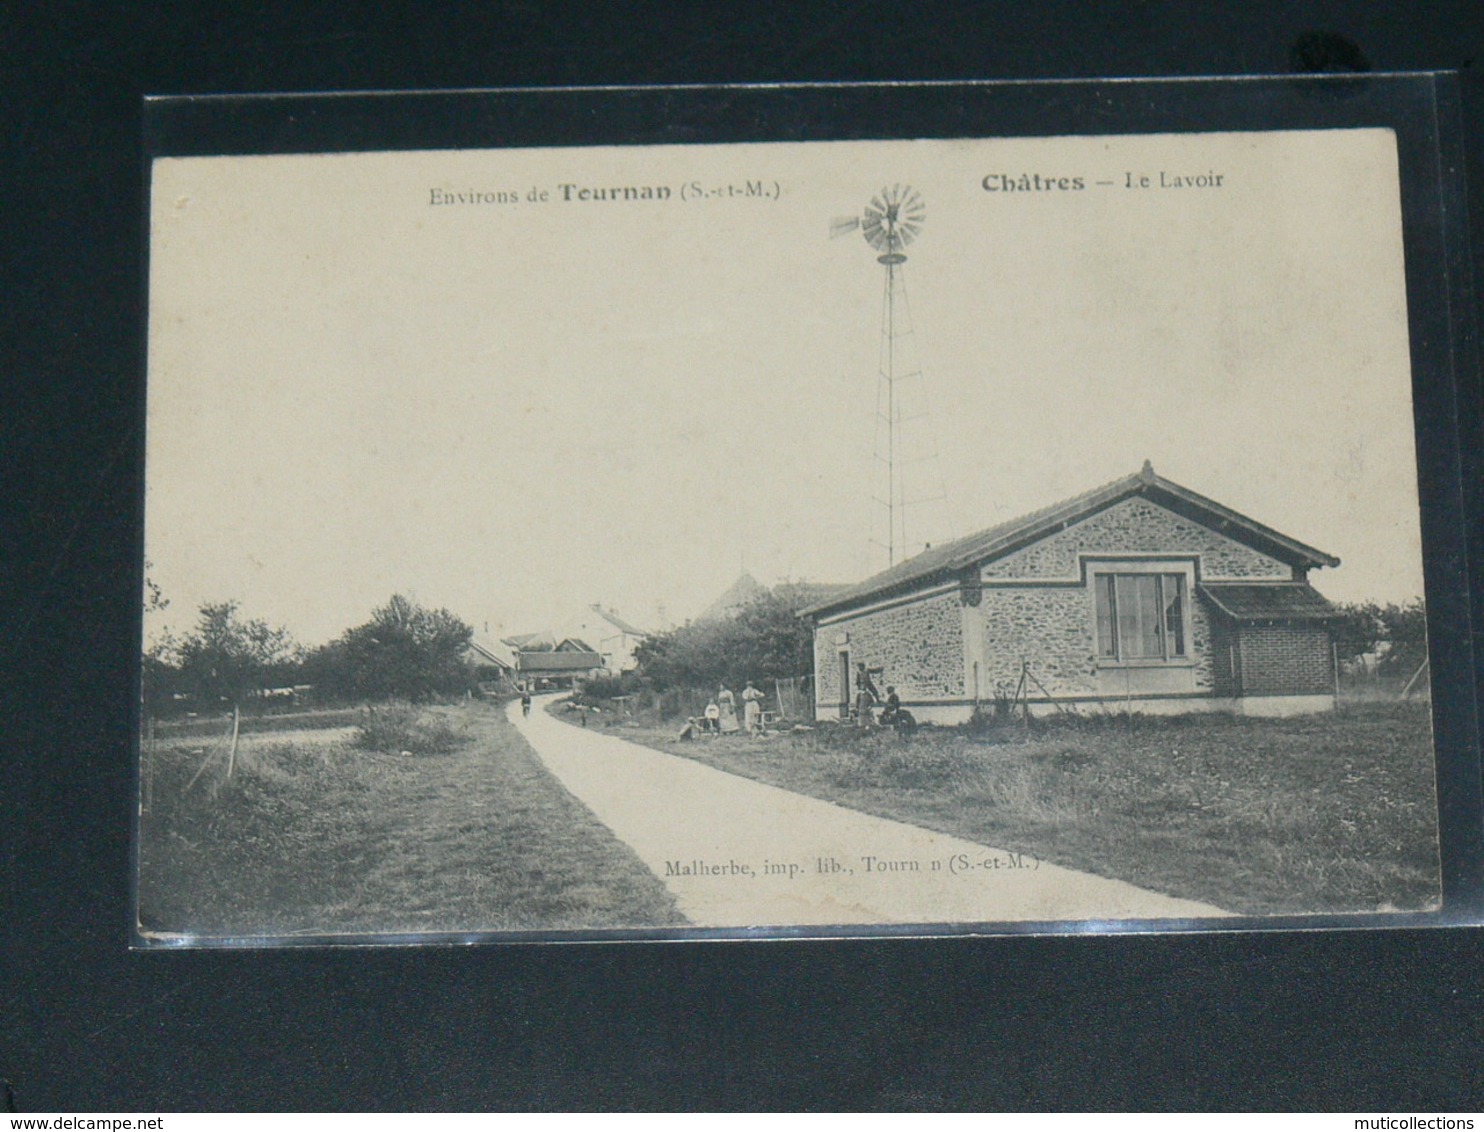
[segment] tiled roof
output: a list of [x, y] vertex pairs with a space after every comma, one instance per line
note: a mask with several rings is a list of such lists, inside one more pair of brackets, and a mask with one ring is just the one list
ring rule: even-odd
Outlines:
[[478, 658], [474, 663], [488, 664], [505, 669], [510, 669], [509, 662], [505, 659], [490, 645], [476, 638], [470, 641], [466, 653]]
[[591, 605], [592, 610], [598, 614], [623, 633], [633, 636], [647, 636], [645, 632], [618, 616], [614, 611], [605, 608], [598, 604]]
[[697, 617], [696, 621], [711, 621], [722, 620], [730, 617], [768, 591], [749, 573], [744, 571], [733, 584]]
[[501, 639], [503, 643], [522, 651], [538, 651], [555, 649], [557, 642], [554, 635], [550, 630], [537, 633], [521, 634]]
[[1236, 621], [1320, 620], [1335, 616], [1337, 612], [1330, 602], [1306, 583], [1207, 583], [1200, 586], [1200, 592], [1220, 610]]
[[1024, 516], [925, 551], [801, 611], [805, 614], [816, 614], [891, 593], [908, 591], [929, 583], [948, 579], [958, 571], [992, 560], [1080, 520], [1129, 496], [1149, 495], [1242, 542], [1259, 547], [1281, 560], [1301, 567], [1338, 566], [1339, 559], [1301, 543], [1156, 474], [1147, 460], [1141, 471]]

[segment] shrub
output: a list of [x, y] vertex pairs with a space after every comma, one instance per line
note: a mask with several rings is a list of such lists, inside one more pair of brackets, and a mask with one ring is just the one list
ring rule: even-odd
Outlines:
[[635, 671], [625, 673], [594, 676], [585, 680], [571, 698], [576, 702], [580, 702], [595, 706], [602, 706], [612, 699], [622, 696], [631, 696], [643, 690], [643, 682]]
[[355, 744], [362, 749], [393, 754], [405, 752], [417, 755], [447, 754], [463, 746], [466, 736], [442, 717], [428, 715], [409, 705], [396, 703], [368, 709], [366, 717], [356, 730]]

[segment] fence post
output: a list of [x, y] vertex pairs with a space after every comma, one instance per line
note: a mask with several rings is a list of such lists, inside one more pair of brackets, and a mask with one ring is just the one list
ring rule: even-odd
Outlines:
[[235, 754], [237, 747], [240, 722], [240, 709], [238, 704], [234, 704], [231, 739], [226, 776], [228, 780], [232, 778], [235, 761]]
[[1027, 659], [1022, 655], [1020, 676], [1016, 689], [1016, 697], [1021, 706], [1024, 729], [1027, 736], [1029, 735], [1030, 726], [1029, 693], [1027, 678], [1029, 671]]

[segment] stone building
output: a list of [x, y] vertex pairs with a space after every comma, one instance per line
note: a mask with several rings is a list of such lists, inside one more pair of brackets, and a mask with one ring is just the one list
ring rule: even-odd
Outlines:
[[1038, 512], [925, 552], [805, 609], [813, 625], [817, 718], [846, 713], [863, 664], [882, 693], [890, 683], [920, 720], [947, 723], [965, 722], [976, 706], [1023, 699], [1032, 710], [1232, 711], [1251, 715], [1286, 715], [1333, 709], [1336, 671], [1329, 625], [1334, 607], [1307, 583], [1309, 569], [1340, 564], [1328, 555], [1155, 474], [1148, 461], [1140, 472]]

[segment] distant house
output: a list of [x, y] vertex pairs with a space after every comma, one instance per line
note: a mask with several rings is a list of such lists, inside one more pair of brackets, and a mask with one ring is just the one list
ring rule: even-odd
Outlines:
[[556, 632], [557, 637], [580, 639], [592, 643], [600, 657], [601, 667], [613, 673], [627, 672], [636, 667], [635, 648], [649, 635], [622, 618], [613, 610], [593, 603], [561, 625]]
[[510, 689], [514, 682], [514, 666], [502, 653], [500, 648], [476, 636], [471, 640], [464, 653], [464, 661], [471, 669], [476, 686], [484, 695], [495, 695]]
[[819, 718], [845, 711], [854, 693], [857, 667], [864, 664], [881, 692], [888, 682], [920, 719], [949, 723], [966, 721], [975, 707], [1020, 693], [1033, 711], [1126, 709], [1147, 712], [1222, 710], [1254, 715], [1291, 714], [1328, 710], [1334, 706], [1335, 659], [1328, 625], [1334, 608], [1307, 583], [1310, 569], [1339, 565], [1339, 560], [1155, 474], [1147, 461], [1142, 471], [1024, 517], [932, 549], [807, 607], [814, 629], [816, 708]]
[[565, 637], [558, 639], [551, 631], [503, 638], [502, 643], [511, 649], [513, 677], [516, 682], [529, 687], [571, 687], [575, 680], [594, 675], [603, 670], [602, 658], [593, 647], [581, 639]]
[[613, 610], [596, 603], [586, 607], [554, 629], [502, 638], [501, 643], [508, 651], [509, 663], [517, 679], [544, 683], [548, 686], [570, 686], [575, 679], [606, 673], [620, 673], [636, 668], [635, 648], [648, 634], [622, 618]]

